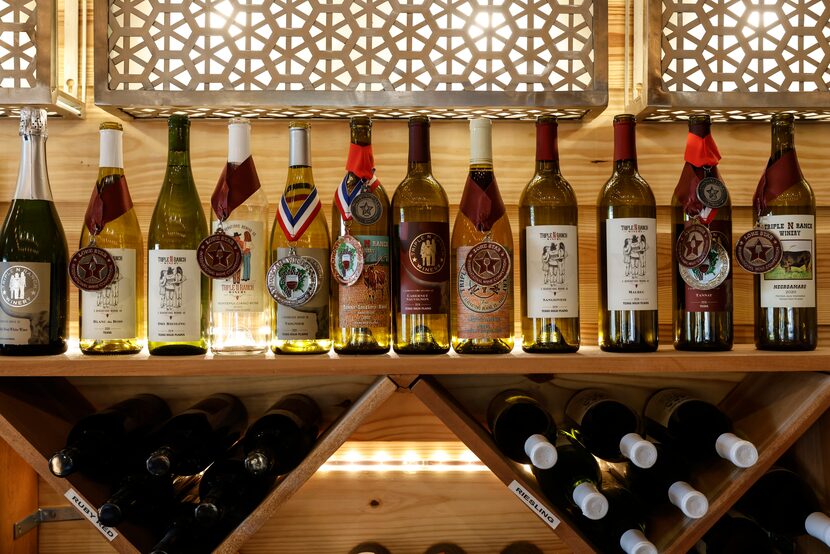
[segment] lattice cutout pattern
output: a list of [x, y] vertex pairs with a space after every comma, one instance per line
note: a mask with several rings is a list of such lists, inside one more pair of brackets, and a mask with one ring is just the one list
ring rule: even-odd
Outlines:
[[36, 87], [36, 48], [35, 44], [36, 18], [36, 0], [0, 0], [0, 88], [11, 89], [32, 88]]
[[283, 91], [452, 92], [456, 91], [575, 92], [593, 89], [593, 2], [589, 0], [351, 0], [110, 0], [109, 33], [109, 90], [194, 91]]
[[830, 22], [830, 6], [823, 0], [663, 0], [662, 72], [665, 89], [670, 92], [830, 92]]

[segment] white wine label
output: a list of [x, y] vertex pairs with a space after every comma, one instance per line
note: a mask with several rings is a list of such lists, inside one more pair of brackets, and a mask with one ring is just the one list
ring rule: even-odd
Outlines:
[[577, 227], [568, 225], [542, 225], [525, 227], [526, 247], [524, 257], [527, 279], [526, 300], [528, 318], [574, 318], [579, 316], [578, 263], [578, 250]]
[[[276, 340], [320, 340], [329, 338], [329, 283], [330, 279], [329, 270], [329, 253], [328, 249], [312, 248], [296, 248], [296, 256], [313, 258], [316, 262], [315, 267], [319, 270], [317, 291], [309, 300], [300, 306], [292, 307], [280, 304], [276, 306]], [[276, 259], [287, 257], [291, 252], [288, 248], [278, 248]]]
[[196, 250], [160, 250], [148, 251], [148, 340], [155, 342], [188, 342], [201, 340], [201, 272], [198, 265]]
[[760, 305], [764, 308], [812, 308], [816, 306], [815, 267], [815, 217], [811, 215], [781, 215], [761, 217], [759, 222], [762, 229], [774, 232], [780, 237], [783, 252], [780, 262], [771, 270], [761, 275]]
[[541, 519], [554, 531], [560, 523], [559, 519], [529, 491], [514, 479], [507, 487]]
[[[211, 309], [215, 312], [262, 312], [265, 308], [265, 277], [267, 269], [265, 266], [266, 254], [265, 232], [263, 223], [259, 221], [240, 221], [228, 220], [223, 223], [224, 232], [236, 241], [242, 252], [242, 263], [233, 275], [225, 279], [212, 279], [212, 292]], [[215, 233], [218, 227], [218, 221], [213, 221], [212, 228]]]
[[466, 258], [472, 247], [464, 246], [457, 248], [455, 257], [457, 275], [454, 316], [455, 320], [454, 330], [461, 339], [481, 339], [507, 337], [513, 334], [513, 272], [509, 270], [502, 280], [491, 285], [480, 285], [467, 275], [465, 264]]
[[568, 402], [565, 409], [565, 416], [572, 421], [581, 425], [583, 419], [586, 413], [594, 406], [603, 402], [610, 400], [608, 396], [604, 391], [596, 389], [585, 389], [574, 395]]
[[50, 335], [50, 292], [51, 264], [40, 262], [0, 262], [0, 344], [15, 345], [48, 344]]
[[682, 404], [695, 399], [680, 389], [664, 389], [654, 394], [649, 400], [644, 410], [644, 414], [646, 418], [656, 422], [664, 427], [668, 426], [669, 420], [675, 409]]
[[136, 253], [134, 249], [113, 249], [106, 249], [115, 261], [115, 270], [112, 282], [106, 288], [96, 291], [81, 291], [81, 340], [116, 340], [131, 339], [137, 337], [136, 322]]
[[607, 280], [607, 309], [611, 311], [626, 310], [634, 311], [643, 310], [657, 310], [656, 218], [619, 218], [606, 220], [606, 243], [607, 251], [605, 268]]
[[77, 492], [70, 488], [64, 495], [74, 507], [100, 531], [110, 542], [120, 535], [115, 529], [105, 526], [98, 521], [97, 509], [92, 506]]

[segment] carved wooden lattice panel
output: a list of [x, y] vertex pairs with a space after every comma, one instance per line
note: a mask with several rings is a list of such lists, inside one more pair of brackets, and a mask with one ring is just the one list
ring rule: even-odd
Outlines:
[[32, 89], [36, 86], [37, 76], [35, 36], [37, 21], [35, 0], [1, 0], [0, 5], [0, 88]]

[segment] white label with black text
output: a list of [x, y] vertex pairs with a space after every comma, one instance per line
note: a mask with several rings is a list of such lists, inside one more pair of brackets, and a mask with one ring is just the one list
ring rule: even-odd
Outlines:
[[190, 342], [200, 340], [201, 330], [201, 273], [197, 261], [196, 250], [159, 250], [149, 250], [148, 258], [148, 339], [154, 342]]
[[534, 495], [515, 480], [510, 483], [509, 488], [514, 494], [536, 513], [538, 517], [544, 521], [550, 528], [555, 530], [561, 522], [549, 509], [536, 499]]
[[619, 218], [606, 220], [606, 243], [607, 251], [605, 268], [607, 280], [607, 309], [611, 311], [620, 311], [657, 310], [656, 218]]
[[102, 290], [94, 291], [81, 291], [82, 313], [81, 339], [96, 340], [116, 340], [131, 339], [137, 337], [136, 324], [136, 253], [134, 249], [125, 249], [107, 248], [107, 252], [113, 257], [116, 265], [116, 271], [112, 282]]
[[579, 316], [578, 266], [578, 250], [577, 227], [568, 225], [541, 225], [525, 227], [526, 245], [524, 256], [527, 279], [527, 318], [574, 318]]
[[811, 215], [780, 215], [760, 217], [759, 223], [763, 229], [775, 232], [781, 240], [782, 250], [782, 259], [776, 267], [761, 276], [760, 306], [764, 308], [814, 308], [816, 304], [815, 271], [815, 217]]
[[103, 525], [99, 522], [96, 509], [92, 506], [79, 494], [70, 488], [66, 491], [65, 496], [76, 509], [87, 519], [111, 542], [120, 534], [114, 529]]

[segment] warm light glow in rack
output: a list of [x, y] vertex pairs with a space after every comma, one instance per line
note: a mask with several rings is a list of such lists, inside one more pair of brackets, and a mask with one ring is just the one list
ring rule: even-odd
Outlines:
[[460, 472], [466, 473], [489, 472], [488, 468], [469, 450], [460, 443], [437, 442], [413, 443], [368, 442], [364, 443], [354, 441], [347, 443], [326, 462], [319, 470], [324, 473], [342, 472], [349, 473], [370, 472], [437, 473]]

